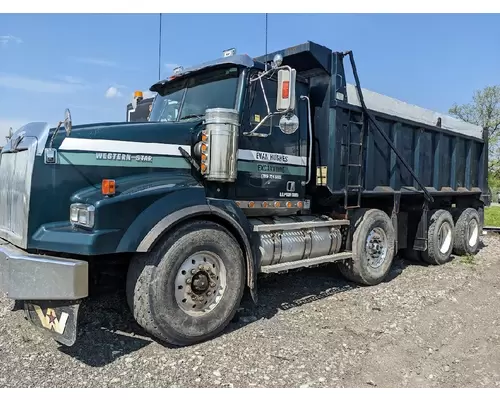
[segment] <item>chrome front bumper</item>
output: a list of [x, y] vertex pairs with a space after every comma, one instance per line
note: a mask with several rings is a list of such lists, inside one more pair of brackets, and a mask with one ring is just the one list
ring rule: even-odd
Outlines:
[[0, 291], [5, 293], [8, 298], [19, 300], [74, 300], [88, 297], [88, 263], [84, 261], [47, 256], [30, 254], [16, 247], [0, 238]]

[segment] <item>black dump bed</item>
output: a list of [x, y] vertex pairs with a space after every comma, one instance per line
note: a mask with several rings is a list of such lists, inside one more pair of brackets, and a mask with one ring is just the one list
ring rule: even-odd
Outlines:
[[[313, 127], [315, 139], [313, 169], [316, 188], [326, 189], [330, 195], [343, 195], [348, 188], [350, 193], [361, 187], [364, 195], [390, 194], [396, 191], [405, 194], [425, 193], [422, 184], [432, 196], [447, 195], [488, 194], [487, 179], [488, 148], [486, 131], [481, 127], [464, 122], [450, 116], [421, 108], [387, 96], [363, 89], [362, 94], [366, 107], [410, 168], [414, 171], [414, 176], [391, 148], [389, 143], [378, 130], [363, 108], [356, 85], [346, 84], [345, 69], [350, 65], [348, 54], [333, 52], [329, 49], [311, 42], [280, 51], [284, 56], [284, 63], [296, 69], [298, 77], [308, 82], [313, 116]], [[256, 59], [260, 61], [273, 59], [275, 53]], [[361, 80], [366, 66], [358, 66]]]

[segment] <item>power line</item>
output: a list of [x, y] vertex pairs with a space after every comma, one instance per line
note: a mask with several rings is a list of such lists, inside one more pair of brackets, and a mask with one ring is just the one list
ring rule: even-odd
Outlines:
[[160, 13], [159, 16], [159, 38], [158, 57], [158, 80], [161, 80], [161, 53], [162, 33], [162, 13]]
[[265, 70], [267, 71], [268, 53], [268, 15], [266, 12], [265, 17]]

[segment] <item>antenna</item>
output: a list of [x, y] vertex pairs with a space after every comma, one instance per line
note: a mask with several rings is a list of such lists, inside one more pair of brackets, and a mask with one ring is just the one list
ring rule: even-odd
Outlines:
[[160, 13], [159, 16], [159, 39], [158, 58], [158, 80], [161, 80], [161, 52], [162, 32], [162, 13]]
[[269, 14], [265, 13], [265, 69], [267, 72], [267, 66], [268, 58], [267, 60], [268, 52], [268, 15]]

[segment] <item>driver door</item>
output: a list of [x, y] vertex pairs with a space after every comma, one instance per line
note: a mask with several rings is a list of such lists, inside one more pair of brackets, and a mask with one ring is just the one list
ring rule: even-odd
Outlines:
[[[305, 191], [304, 184], [307, 174], [307, 102], [299, 100], [301, 94], [307, 94], [307, 86], [297, 82], [296, 89], [296, 108], [295, 113], [299, 119], [299, 127], [295, 133], [289, 134], [283, 133], [279, 126], [281, 115], [273, 116], [260, 126], [257, 132], [263, 134], [271, 134], [266, 137], [251, 137], [240, 134], [238, 164], [238, 178], [236, 190], [236, 197], [240, 200], [254, 201], [256, 208], [265, 201], [280, 201], [282, 207], [289, 200], [294, 207], [298, 201], [304, 199]], [[241, 132], [250, 132], [262, 121], [267, 114], [266, 99], [258, 80], [250, 85], [245, 101]], [[265, 92], [271, 112], [275, 111], [278, 85], [277, 80], [262, 79]]]

